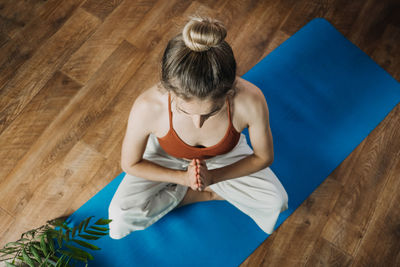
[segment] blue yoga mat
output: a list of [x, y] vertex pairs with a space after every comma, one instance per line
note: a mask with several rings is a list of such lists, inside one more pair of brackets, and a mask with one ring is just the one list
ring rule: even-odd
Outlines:
[[[339, 32], [324, 18], [315, 18], [288, 39], [246, 73], [243, 78], [257, 85], [264, 92], [270, 111], [270, 123], [274, 141], [274, 162], [270, 167], [281, 181], [289, 196], [289, 209], [280, 214], [276, 227], [280, 225], [368, 135], [400, 101], [400, 88], [399, 83], [362, 51]], [[106, 236], [90, 243], [100, 246], [101, 250], [90, 251], [94, 257], [88, 266], [238, 266], [269, 236], [258, 227], [253, 220], [225, 200], [196, 203], [173, 210], [147, 229], [136, 231], [118, 241]], [[67, 222], [71, 227], [77, 225], [82, 219], [94, 215], [93, 222], [100, 218], [107, 218], [109, 204], [124, 175], [123, 172], [69, 217]], [[251, 146], [247, 128], [244, 132], [248, 142]]]

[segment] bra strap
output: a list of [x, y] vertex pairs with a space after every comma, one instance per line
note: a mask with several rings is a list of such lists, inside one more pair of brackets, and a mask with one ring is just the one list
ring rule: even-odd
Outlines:
[[228, 115], [229, 123], [232, 124], [231, 117], [230, 108], [230, 104], [228, 96], [226, 99], [227, 103], [228, 111]]
[[168, 92], [168, 107], [169, 115], [169, 119], [170, 129], [172, 126], [172, 116], [171, 105], [171, 101], [170, 92]]

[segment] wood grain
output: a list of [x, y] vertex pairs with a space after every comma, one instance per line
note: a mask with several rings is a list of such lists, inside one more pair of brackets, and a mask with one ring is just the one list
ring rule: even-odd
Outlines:
[[[130, 108], [139, 94], [159, 81], [159, 63], [168, 40], [181, 31], [189, 15], [199, 14], [219, 18], [228, 28], [227, 40], [233, 48], [238, 65], [238, 75], [242, 75], [316, 16], [326, 18], [344, 35], [396, 79], [400, 81], [400, 6], [396, 0], [377, 1], [311, 0], [248, 1], [234, 0], [165, 1], [161, 0], [98, 0], [44, 1], [0, 0], [0, 159], [2, 163], [0, 170], [0, 246], [19, 238], [21, 233], [43, 224], [50, 219], [71, 214], [114, 179], [121, 172], [120, 153]], [[400, 266], [400, 192], [400, 109], [399, 104], [356, 148], [275, 232], [270, 235], [240, 266]]]

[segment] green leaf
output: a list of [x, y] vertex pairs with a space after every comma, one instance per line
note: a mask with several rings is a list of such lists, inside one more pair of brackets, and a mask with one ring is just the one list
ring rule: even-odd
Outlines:
[[46, 257], [48, 254], [48, 252], [44, 238], [44, 235], [41, 235], [40, 245], [41, 249], [43, 252]]
[[80, 233], [85, 222], [85, 220], [81, 221], [81, 223], [79, 225], [79, 231]]
[[95, 216], [92, 216], [88, 217], [86, 220], [85, 218], [86, 221], [84, 226], [84, 230], [86, 230], [87, 227], [91, 218]]
[[59, 235], [59, 231], [58, 231], [54, 229], [50, 228], [47, 232], [51, 235], [52, 238], [60, 236]]
[[17, 267], [17, 266], [11, 263], [7, 262], [5, 262], [7, 267]]
[[69, 256], [67, 261], [65, 262], [64, 266], [68, 267], [69, 265], [68, 264], [72, 257]]
[[35, 267], [35, 263], [27, 254], [25, 250], [25, 248], [23, 248], [22, 251], [22, 255], [25, 263], [26, 263], [31, 267]]
[[42, 259], [40, 255], [39, 254], [39, 253], [36, 248], [32, 245], [33, 246], [29, 246], [31, 247], [29, 248], [32, 253], [34, 256], [37, 262], [41, 263], [42, 261]]
[[71, 240], [73, 241], [84, 247], [94, 250], [100, 250], [100, 248], [96, 246], [82, 240], [74, 239]]
[[88, 258], [91, 260], [95, 259], [94, 258], [91, 254], [77, 247], [70, 245], [66, 244], [68, 245], [65, 246], [69, 248], [79, 256], [83, 257]]
[[70, 230], [68, 230], [70, 229], [66, 230], [65, 236], [66, 240], [66, 242], [69, 242], [69, 238], [70, 240], [69, 236]]
[[60, 226], [64, 223], [65, 219], [57, 218], [52, 220], [47, 221], [48, 224], [55, 226]]
[[24, 245], [24, 243], [20, 242], [11, 242], [7, 243], [4, 247], [6, 248], [12, 246], [10, 245], [17, 246]]
[[29, 233], [26, 232], [21, 234], [21, 238], [22, 238]]
[[92, 226], [88, 227], [90, 228], [101, 231], [108, 231], [109, 229], [105, 227]]
[[47, 240], [51, 251], [54, 252], [55, 252], [54, 241], [48, 234], [46, 234]]
[[0, 252], [6, 255], [11, 254], [21, 249], [20, 247], [11, 247], [7, 248], [4, 248], [0, 250]]
[[109, 224], [112, 220], [113, 219], [100, 219], [94, 224], [99, 225], [105, 225]]
[[85, 239], [90, 240], [96, 240], [100, 238], [99, 236], [95, 236], [83, 234], [79, 234], [77, 235]]
[[62, 255], [58, 260], [56, 263], [56, 266], [54, 267], [61, 267], [62, 265], [61, 264], [63, 263], [63, 259], [67, 256], [66, 255]]
[[70, 251], [64, 250], [59, 250], [60, 253], [64, 255], [69, 256], [73, 258], [81, 261], [85, 261], [86, 263], [87, 259], [85, 258], [83, 258], [74, 254]]
[[[57, 262], [59, 259], [59, 257], [58, 257], [53, 254], [51, 257], [51, 258], [54, 262], [55, 260], [54, 265], [56, 264], [56, 260]], [[57, 251], [58, 253], [58, 248]]]
[[99, 232], [97, 231], [93, 231], [88, 229], [86, 230], [85, 231], [85, 232], [90, 234], [104, 236], [104, 235], [108, 235], [108, 233]]
[[31, 245], [39, 251], [39, 252], [42, 251], [41, 246], [40, 248], [40, 243], [36, 244]]
[[57, 241], [60, 248], [62, 246], [62, 242], [63, 232], [61, 228], [60, 228], [58, 232]]
[[41, 264], [40, 267], [44, 267], [42, 266], [46, 267], [49, 265], [47, 265], [50, 255], [52, 254], [48, 254], [47, 256]]
[[63, 224], [60, 226], [66, 230], [69, 230], [71, 228], [68, 226], [69, 225]]
[[77, 226], [75, 226], [74, 228], [73, 226], [72, 234], [72, 238], [75, 237], [76, 232], [77, 228]]

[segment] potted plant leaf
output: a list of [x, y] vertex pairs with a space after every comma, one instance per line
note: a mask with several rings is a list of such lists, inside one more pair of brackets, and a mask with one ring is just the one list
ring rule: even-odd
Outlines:
[[[88, 217], [72, 228], [67, 225], [66, 220], [69, 216], [66, 216], [47, 221], [47, 223], [38, 228], [26, 232], [22, 234], [20, 239], [16, 241], [7, 243], [0, 251], [0, 262], [4, 261], [7, 267], [12, 266], [25, 266], [36, 267], [53, 266], [57, 267], [66, 266], [76, 266], [71, 264], [77, 261], [86, 263], [85, 267], [88, 266], [88, 260], [94, 260], [93, 256], [85, 249], [98, 250], [101, 248], [90, 243], [90, 240], [96, 240], [108, 234], [108, 228], [104, 225], [108, 225], [112, 220], [102, 218], [98, 220], [93, 224], [89, 225], [90, 219], [95, 216]], [[76, 247], [77, 244], [84, 248]]]

